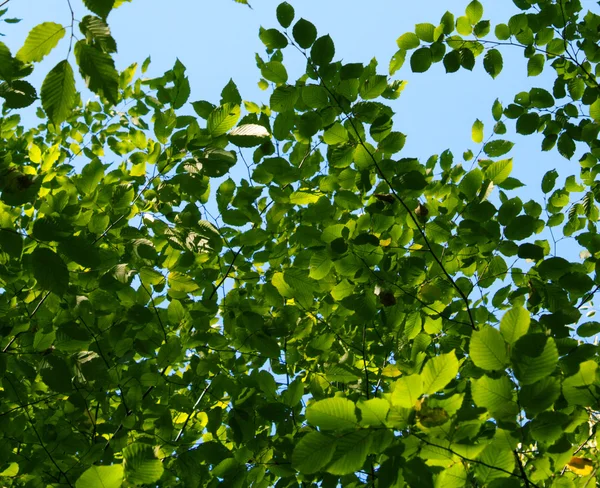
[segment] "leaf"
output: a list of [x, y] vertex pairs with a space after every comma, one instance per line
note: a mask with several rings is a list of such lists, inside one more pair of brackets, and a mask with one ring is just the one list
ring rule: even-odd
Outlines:
[[107, 17], [115, 5], [115, 0], [83, 0], [84, 5], [91, 11], [104, 19]]
[[545, 61], [545, 56], [542, 54], [534, 54], [528, 61], [527, 66], [527, 70], [528, 76], [537, 76], [542, 73], [544, 67]]
[[110, 466], [93, 466], [87, 469], [79, 478], [76, 483], [76, 488], [120, 488], [123, 481], [123, 474], [124, 470], [122, 464], [115, 464]]
[[329, 273], [333, 265], [333, 264], [326, 251], [315, 252], [311, 257], [310, 262], [310, 271], [309, 275], [312, 279], [319, 280], [324, 279]]
[[286, 83], [288, 79], [288, 75], [286, 69], [282, 63], [278, 61], [269, 61], [262, 66], [261, 70], [261, 74], [266, 80], [271, 81], [275, 83], [281, 84]]
[[416, 73], [422, 73], [427, 71], [430, 67], [432, 63], [432, 58], [431, 51], [428, 47], [424, 47], [416, 50], [412, 55], [410, 60], [411, 70]]
[[467, 6], [465, 11], [466, 15], [471, 23], [473, 25], [479, 22], [483, 15], [483, 7], [481, 3], [477, 0], [472, 0]]
[[528, 332], [530, 324], [530, 315], [528, 311], [521, 307], [515, 307], [505, 313], [501, 320], [500, 327], [500, 332], [507, 343], [513, 344]]
[[138, 484], [152, 484], [157, 482], [162, 476], [164, 469], [161, 460], [156, 457], [152, 446], [146, 444], [134, 443], [124, 448], [123, 451], [124, 463], [123, 461], [125, 478], [129, 483]]
[[371, 399], [359, 402], [357, 405], [361, 414], [360, 424], [364, 427], [376, 427], [385, 426], [385, 421], [390, 408], [390, 404], [387, 400], [380, 398], [371, 398]]
[[53, 69], [49, 71], [43, 82], [41, 90], [41, 103], [48, 117], [53, 124], [58, 126], [71, 114], [76, 102], [76, 93], [75, 82], [72, 67], [66, 59], [58, 63]]
[[285, 48], [288, 44], [287, 38], [280, 32], [276, 29], [263, 29], [261, 26], [259, 34], [259, 37], [265, 46], [269, 49], [281, 49]]
[[394, 55], [391, 59], [389, 65], [389, 75], [391, 76], [395, 74], [403, 65], [405, 61], [407, 51], [404, 49], [399, 49]]
[[499, 331], [491, 326], [484, 326], [479, 330], [472, 333], [469, 349], [469, 353], [472, 360], [476, 366], [485, 370], [491, 371], [505, 369], [507, 362], [506, 345]]
[[500, 419], [510, 419], [518, 412], [518, 408], [513, 398], [513, 388], [511, 382], [505, 375], [497, 379], [493, 379], [487, 376], [482, 376], [481, 378], [472, 380], [472, 395], [476, 405], [485, 408], [494, 416]]
[[590, 112], [590, 117], [594, 119], [594, 121], [599, 122], [600, 122], [600, 98], [597, 98], [591, 105], [589, 110]]
[[498, 157], [503, 155], [507, 153], [511, 150], [515, 143], [505, 140], [495, 140], [491, 141], [484, 145], [484, 152], [490, 157]]
[[281, 26], [285, 28], [290, 26], [294, 18], [295, 13], [293, 6], [286, 2], [283, 2], [277, 6], [276, 13], [277, 19]]
[[78, 41], [75, 45], [75, 53], [78, 64], [83, 76], [85, 77], [88, 88], [94, 92], [105, 97], [113, 105], [117, 103], [118, 99], [118, 88], [119, 76], [117, 71], [114, 66], [114, 62], [109, 54], [104, 53], [82, 41]]
[[323, 133], [323, 139], [325, 143], [329, 145], [344, 144], [348, 141], [348, 132], [340, 122], [336, 122]]
[[326, 471], [335, 475], [348, 475], [360, 470], [366, 461], [367, 456], [371, 448], [372, 436], [368, 430], [360, 430], [340, 437], [337, 441], [335, 454], [331, 463], [327, 466]]
[[541, 187], [543, 192], [546, 194], [550, 192], [554, 188], [556, 180], [558, 177], [558, 172], [554, 169], [545, 173], [542, 179]]
[[104, 20], [94, 16], [88, 15], [84, 17], [80, 23], [80, 29], [83, 34], [104, 52], [109, 53], [117, 52], [117, 48], [115, 40], [111, 35], [110, 29]]
[[225, 104], [225, 105], [215, 108], [208, 117], [207, 126], [208, 131], [213, 137], [217, 137], [226, 133], [235, 126], [240, 116], [240, 105]]
[[292, 463], [295, 469], [305, 474], [310, 474], [320, 471], [332, 459], [336, 446], [336, 442], [334, 438], [319, 432], [310, 432], [302, 437], [295, 447], [292, 456]]
[[474, 123], [472, 127], [472, 138], [473, 142], [478, 144], [482, 142], [483, 141], [484, 133], [483, 134], [484, 124], [478, 118]]
[[55, 293], [61, 297], [67, 290], [69, 282], [69, 272], [64, 262], [60, 256], [48, 248], [37, 247], [31, 255], [31, 260], [33, 268], [33, 273], [36, 280], [41, 288]]
[[319, 66], [323, 66], [331, 63], [334, 57], [335, 53], [335, 49], [333, 41], [329, 35], [324, 35], [326, 36], [319, 37], [314, 43], [311, 49], [311, 59], [315, 64]]
[[356, 407], [355, 403], [348, 399], [341, 397], [334, 397], [318, 401], [309, 405], [306, 410], [306, 418], [309, 423], [318, 427], [323, 430], [339, 430], [352, 429], [357, 427], [358, 423], [355, 412]]
[[25, 63], [32, 62], [38, 62], [51, 52], [51, 51], [65, 35], [65, 29], [62, 25], [52, 22], [44, 22], [31, 29], [22, 48], [16, 53], [16, 58]]
[[0, 84], [0, 97], [5, 98], [4, 107], [7, 108], [22, 108], [32, 105], [37, 98], [37, 94], [34, 87], [30, 83], [23, 80], [15, 80], [9, 83], [5, 82]]
[[427, 42], [433, 42], [434, 40], [435, 26], [430, 23], [420, 23], [415, 25], [415, 33], [420, 40]]
[[552, 374], [554, 371], [558, 362], [558, 353], [556, 345], [552, 338], [540, 333], [523, 335], [515, 344], [512, 356], [512, 360], [515, 375], [521, 384], [526, 385], [534, 383]]
[[423, 380], [424, 390], [424, 394], [433, 394], [445, 388], [456, 376], [458, 372], [458, 360], [454, 351], [449, 352], [451, 353], [441, 354], [428, 360], [421, 374]]
[[488, 166], [485, 171], [485, 179], [490, 180], [495, 184], [499, 184], [506, 180], [512, 171], [512, 158], [508, 159], [495, 162]]
[[399, 37], [396, 42], [399, 49], [404, 50], [404, 51], [413, 49], [419, 46], [420, 42], [419, 38], [416, 34], [411, 32], [407, 32]]
[[310, 48], [315, 41], [317, 37], [317, 30], [315, 26], [310, 22], [302, 18], [295, 23], [295, 24], [292, 30], [293, 37], [297, 43], [301, 48], [306, 49]]
[[566, 465], [567, 469], [572, 472], [580, 476], [589, 476], [594, 470], [595, 464], [591, 459], [573, 456]]
[[258, 146], [266, 142], [271, 137], [267, 129], [261, 125], [253, 124], [243, 124], [230, 131], [227, 137], [231, 143], [239, 147], [253, 147]]
[[405, 408], [414, 408], [419, 398], [424, 392], [424, 387], [422, 375], [413, 374], [413, 375], [402, 376], [395, 383], [391, 398], [392, 404]]
[[502, 70], [503, 66], [503, 61], [502, 54], [496, 49], [490, 49], [485, 53], [483, 64], [486, 71], [491, 77], [495, 79], [499, 75]]

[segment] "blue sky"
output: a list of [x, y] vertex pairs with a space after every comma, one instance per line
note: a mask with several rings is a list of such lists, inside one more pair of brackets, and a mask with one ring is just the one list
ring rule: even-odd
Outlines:
[[[121, 69], [136, 61], [140, 63], [150, 54], [153, 60], [148, 75], [155, 76], [172, 67], [177, 57], [186, 66], [192, 90], [191, 101], [203, 99], [218, 103], [221, 88], [233, 77], [245, 100], [268, 103], [270, 92], [261, 91], [256, 84], [261, 75], [255, 64], [255, 53], [265, 53], [258, 36], [259, 27], [279, 27], [274, 14], [279, 0], [253, 0], [251, 9], [230, 0], [207, 1], [181, 0], [169, 2], [154, 0], [133, 0], [110, 13], [109, 22], [118, 44], [117, 66]], [[520, 48], [507, 46], [503, 51], [504, 71], [494, 81], [483, 69], [480, 56], [473, 72], [462, 70], [448, 76], [440, 63], [424, 74], [412, 74], [407, 63], [393, 78], [408, 80], [408, 85], [399, 99], [390, 103], [397, 114], [395, 129], [408, 135], [407, 143], [400, 157], [416, 156], [425, 159], [448, 148], [454, 152], [457, 162], [464, 151], [471, 148], [476, 155], [481, 147], [471, 142], [471, 126], [477, 117], [485, 123], [485, 137], [491, 134], [493, 123], [490, 110], [494, 99], [499, 98], [506, 106], [517, 92], [536, 86], [551, 89], [553, 79], [548, 65], [542, 75], [531, 79], [526, 76], [526, 61]], [[336, 58], [349, 62], [368, 62], [373, 56], [378, 59], [381, 72], [386, 74], [389, 60], [396, 50], [396, 39], [405, 32], [412, 31], [417, 22], [430, 22], [437, 25], [446, 9], [461, 16], [468, 0], [421, 0], [417, 2], [399, 2], [395, 0], [380, 0], [370, 3], [353, 0], [290, 0], [296, 11], [296, 19], [303, 17], [317, 25], [319, 35], [330, 34], [336, 45]], [[529, 185], [520, 193], [525, 199], [541, 197], [539, 180], [546, 171], [555, 168], [562, 174], [577, 173], [577, 161], [568, 162], [555, 151], [544, 153], [540, 152], [541, 136], [520, 136], [513, 133], [514, 121], [507, 121], [509, 132], [505, 137], [517, 143], [510, 156], [515, 157], [513, 175]], [[30, 28], [44, 21], [53, 21], [69, 25], [71, 19], [67, 0], [10, 1], [8, 16], [24, 18], [20, 24], [2, 24], [0, 31], [7, 35], [2, 40], [16, 53]], [[505, 22], [518, 11], [510, 0], [483, 0], [484, 18], [496, 23]], [[40, 86], [44, 74], [69, 51], [67, 35], [52, 54], [36, 69], [32, 81], [36, 87]], [[300, 54], [288, 48], [285, 61], [291, 75], [303, 73], [304, 62]], [[71, 0], [77, 20], [87, 14], [81, 1]]]

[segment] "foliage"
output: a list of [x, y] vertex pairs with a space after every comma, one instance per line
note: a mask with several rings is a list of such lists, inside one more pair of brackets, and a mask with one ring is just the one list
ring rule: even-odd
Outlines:
[[[243, 100], [233, 80], [224, 88], [218, 105], [202, 100], [191, 102], [197, 116], [177, 114], [190, 100], [189, 81], [179, 60], [160, 78], [143, 78], [150, 60], [118, 73], [112, 57], [116, 49], [106, 18], [121, 1], [83, 0], [91, 13], [66, 28], [50, 21], [34, 27], [16, 56], [0, 43], [0, 95], [4, 100], [0, 129], [0, 450], [2, 486], [251, 486], [576, 487], [595, 486], [597, 466], [596, 427], [600, 389], [597, 346], [583, 339], [600, 333], [590, 302], [600, 286], [598, 237], [600, 92], [597, 84], [600, 17], [573, 0], [514, 0], [522, 12], [495, 26], [485, 19], [482, 4], [473, 0], [460, 17], [447, 12], [438, 25], [423, 23], [400, 37], [386, 76], [375, 62], [348, 65], [336, 60], [334, 42], [285, 2], [276, 9], [280, 28], [260, 29], [267, 55], [256, 57], [263, 87], [270, 91], [270, 107]], [[473, 149], [460, 157], [446, 151], [423, 162], [401, 153], [407, 136], [393, 129], [391, 101], [399, 97], [405, 83], [391, 78], [407, 60], [412, 71], [475, 69], [478, 57], [492, 78], [503, 69], [503, 50], [521, 48], [531, 77], [553, 68], [554, 85], [520, 92], [510, 104], [493, 103], [491, 132], [480, 119], [473, 124]], [[562, 176], [550, 168], [542, 180], [543, 201], [523, 201], [514, 190], [524, 185], [511, 175], [509, 120], [514, 120], [517, 133], [541, 138], [541, 149], [579, 158], [580, 174]], [[39, 126], [23, 127], [17, 110], [37, 100], [37, 90], [25, 79], [68, 31], [73, 47], [42, 82]], [[583, 248], [579, 263], [555, 254], [558, 239], [571, 239]], [[283, 54], [303, 58], [307, 70], [297, 81], [290, 81]], [[82, 103], [74, 76], [73, 61], [98, 100]], [[234, 180], [229, 173], [236, 166], [247, 166], [248, 177]], [[75, 23], [84, 37], [75, 40]]]

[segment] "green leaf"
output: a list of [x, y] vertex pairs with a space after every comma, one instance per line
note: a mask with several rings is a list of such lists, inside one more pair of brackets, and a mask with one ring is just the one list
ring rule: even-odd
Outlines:
[[501, 53], [496, 49], [490, 49], [485, 53], [483, 64], [486, 71], [491, 77], [495, 79], [500, 73], [503, 67], [503, 59]]
[[600, 98], [598, 98], [591, 104], [590, 109], [590, 117], [592, 117], [596, 122], [600, 122]]
[[396, 380], [392, 394], [391, 401], [393, 405], [405, 408], [414, 408], [419, 398], [424, 392], [424, 387], [422, 375], [413, 374], [404, 376]]
[[[488, 166], [485, 171], [485, 179], [490, 180], [495, 184], [499, 184], [506, 180], [512, 171], [512, 158], [509, 159], [497, 161]], [[494, 142], [500, 142], [499, 140]]]
[[558, 172], [554, 169], [545, 173], [542, 179], [541, 187], [543, 192], [546, 194], [550, 192], [554, 188], [556, 181], [558, 177]]
[[111, 11], [115, 6], [115, 0], [83, 0], [84, 5], [91, 11], [104, 19], [108, 16]]
[[554, 377], [546, 377], [535, 383], [530, 385], [523, 385], [520, 390], [519, 397], [522, 406], [526, 411], [530, 417], [551, 407], [561, 394], [561, 388], [560, 381]]
[[420, 42], [419, 38], [416, 34], [411, 32], [407, 32], [399, 37], [396, 42], [398, 47], [402, 50], [410, 50], [415, 48], [419, 46]]
[[359, 430], [361, 431], [352, 432], [339, 438], [336, 443], [336, 449], [334, 457], [331, 463], [327, 466], [326, 471], [335, 475], [348, 475], [360, 470], [365, 463], [368, 454], [371, 448], [372, 438], [372, 434], [367, 430]]
[[415, 33], [420, 40], [427, 42], [433, 42], [434, 38], [435, 26], [430, 23], [420, 23], [415, 25]]
[[587, 322], [577, 327], [577, 335], [581, 337], [592, 337], [600, 333], [600, 322]]
[[571, 159], [574, 156], [576, 148], [575, 142], [567, 132], [563, 132], [558, 138], [557, 147], [560, 154], [567, 159]]
[[477, 0], [472, 0], [467, 6], [465, 11], [466, 15], [469, 19], [469, 20], [473, 26], [480, 21], [483, 15], [483, 7], [481, 3]]
[[333, 263], [330, 258], [326, 251], [320, 251], [313, 254], [310, 260], [310, 271], [309, 275], [312, 279], [319, 280], [323, 279], [328, 275], [330, 271], [333, 266]]
[[280, 32], [276, 29], [263, 29], [261, 26], [259, 34], [259, 38], [268, 49], [281, 49], [285, 48], [288, 44], [287, 38]]
[[424, 390], [424, 394], [433, 394], [445, 388], [456, 376], [458, 372], [458, 360], [454, 350], [449, 353], [441, 354], [428, 360], [421, 374], [423, 380]]
[[320, 471], [332, 458], [336, 448], [336, 439], [320, 432], [310, 432], [302, 437], [295, 447], [292, 456], [292, 463], [295, 469], [304, 474], [311, 474]]
[[381, 398], [371, 398], [371, 399], [359, 402], [357, 405], [361, 414], [360, 424], [364, 427], [381, 427], [385, 426], [385, 421], [390, 408], [390, 402]]
[[506, 376], [502, 376], [496, 380], [484, 375], [481, 378], [472, 380], [472, 393], [474, 402], [477, 406], [485, 408], [495, 417], [502, 420], [505, 419], [509, 420], [516, 415], [518, 408], [514, 400], [514, 394], [511, 382]]
[[32, 105], [37, 98], [37, 94], [34, 87], [29, 83], [23, 80], [15, 80], [9, 83], [5, 82], [0, 84], [0, 97], [5, 98], [4, 107], [7, 108], [22, 108]]
[[88, 88], [94, 92], [104, 97], [113, 105], [117, 103], [118, 99], [118, 89], [119, 75], [115, 68], [113, 59], [107, 54], [87, 44], [83, 41], [78, 41], [75, 46], [75, 53], [79, 67], [86, 80]]
[[64, 262], [60, 256], [48, 248], [37, 247], [31, 255], [31, 260], [33, 268], [33, 273], [36, 280], [41, 288], [55, 293], [62, 296], [67, 290], [69, 282], [69, 272]]
[[504, 338], [504, 340], [510, 344], [514, 344], [518, 339], [527, 334], [530, 324], [530, 315], [528, 311], [521, 307], [514, 307], [503, 315], [500, 325], [500, 332]]
[[105, 21], [95, 16], [88, 15], [84, 17], [80, 23], [80, 29], [83, 34], [104, 52], [109, 53], [117, 52], [117, 48], [115, 40], [111, 35], [110, 29]]
[[62, 25], [52, 22], [44, 22], [31, 29], [22, 48], [16, 53], [16, 58], [23, 62], [38, 62], [51, 52], [51, 51], [65, 35], [65, 29]]
[[495, 34], [498, 39], [502, 41], [507, 40], [510, 38], [511, 34], [509, 27], [505, 24], [501, 23], [495, 26]]
[[299, 92], [294, 86], [279, 86], [273, 91], [270, 100], [271, 109], [278, 112], [284, 112], [293, 110], [295, 104], [299, 97]]
[[476, 366], [485, 370], [491, 371], [505, 369], [507, 361], [506, 346], [501, 334], [497, 329], [489, 326], [484, 326], [479, 330], [472, 333], [469, 349], [470, 357]]
[[135, 443], [128, 446], [123, 449], [125, 479], [130, 483], [137, 484], [152, 484], [157, 482], [162, 476], [164, 469], [161, 460], [156, 458], [153, 447], [147, 444]]
[[72, 112], [76, 101], [76, 93], [74, 76], [71, 66], [67, 60], [61, 61], [48, 73], [43, 82], [41, 90], [41, 103], [48, 117], [53, 124], [58, 125], [65, 121]]
[[540, 333], [534, 334], [527, 334], [523, 336], [516, 342], [513, 350], [512, 359], [515, 375], [521, 384], [525, 385], [532, 384], [552, 374], [556, 368], [558, 361], [558, 353], [556, 345], [553, 338]]
[[328, 129], [323, 133], [323, 139], [325, 143], [329, 145], [344, 144], [348, 141], [348, 132], [341, 123], [337, 122]]
[[406, 140], [406, 136], [399, 132], [391, 132], [378, 144], [378, 148], [381, 152], [390, 154], [394, 154], [402, 150], [405, 144]]
[[484, 134], [483, 129], [484, 131], [484, 126], [483, 122], [478, 119], [473, 123], [471, 134], [472, 132], [472, 138], [473, 142], [478, 144], [482, 142], [483, 140]]
[[122, 484], [124, 470], [122, 464], [116, 464], [109, 466], [93, 466], [86, 470], [79, 478], [76, 483], [76, 488], [120, 488]]
[[511, 150], [515, 143], [505, 140], [495, 140], [491, 141], [484, 145], [484, 152], [490, 157], [498, 157], [503, 155], [507, 153]]
[[295, 24], [292, 30], [293, 37], [298, 45], [302, 48], [306, 49], [310, 48], [315, 41], [317, 37], [317, 30], [315, 26], [310, 22], [302, 18], [295, 23]]
[[23, 251], [23, 238], [17, 231], [13, 231], [6, 229], [2, 229], [0, 232], [0, 250], [6, 253], [13, 258], [20, 259]]
[[261, 74], [266, 80], [274, 82], [274, 83], [283, 84], [287, 82], [288, 78], [287, 70], [281, 62], [277, 61], [269, 61], [262, 66], [261, 70]]
[[538, 130], [540, 116], [534, 112], [522, 114], [517, 120], [516, 125], [516, 129], [518, 133], [524, 135], [528, 135], [532, 134]]
[[295, 13], [294, 8], [290, 4], [286, 2], [282, 2], [282, 3], [278, 5], [276, 12], [277, 19], [281, 26], [285, 28], [290, 26], [294, 18]]
[[307, 406], [306, 413], [306, 418], [309, 423], [323, 430], [343, 430], [356, 428], [358, 424], [355, 412], [356, 407], [355, 403], [346, 398], [340, 397], [334, 397], [318, 401]]
[[226, 133], [235, 126], [240, 116], [240, 105], [225, 104], [225, 105], [215, 108], [208, 117], [207, 126], [208, 131], [213, 137], [217, 137]]
[[410, 61], [411, 66], [411, 70], [416, 73], [420, 73], [425, 72], [429, 69], [432, 63], [432, 56], [431, 51], [428, 47], [424, 47], [416, 50], [412, 55]]
[[389, 65], [389, 75], [391, 76], [395, 74], [403, 65], [405, 61], [407, 51], [404, 49], [399, 49], [394, 55], [391, 59]]
[[233, 144], [239, 147], [253, 147], [258, 146], [266, 142], [271, 137], [267, 129], [261, 125], [253, 124], [243, 124], [230, 131], [227, 136], [229, 141]]
[[545, 56], [542, 54], [534, 54], [528, 61], [527, 66], [527, 70], [528, 76], [537, 76], [542, 73], [544, 67], [545, 61]]
[[335, 49], [333, 41], [329, 35], [324, 35], [326, 36], [319, 37], [314, 43], [311, 49], [311, 59], [315, 64], [319, 66], [323, 66], [331, 63], [334, 57], [335, 53]]

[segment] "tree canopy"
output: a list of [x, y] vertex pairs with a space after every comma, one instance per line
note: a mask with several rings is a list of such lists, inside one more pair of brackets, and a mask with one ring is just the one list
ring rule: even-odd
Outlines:
[[[71, 0], [72, 23], [63, 25], [50, 20], [34, 27], [16, 54], [0, 41], [0, 483], [7, 487], [115, 488], [132, 486], [189, 487], [528, 487], [581, 488], [595, 486], [599, 460], [596, 429], [600, 408], [599, 357], [593, 299], [600, 286], [599, 184], [600, 130], [600, 15], [579, 0], [512, 0], [521, 12], [508, 19], [486, 20], [482, 3], [472, 0], [463, 12], [448, 12], [436, 23], [421, 23], [398, 37], [396, 54], [383, 68], [375, 61], [345, 64], [336, 58], [334, 40], [284, 2], [277, 7], [278, 24], [259, 30], [266, 51], [256, 56], [258, 84], [271, 95], [268, 106], [245, 100], [232, 79], [223, 89], [220, 100], [206, 101], [191, 95], [185, 66], [178, 60], [161, 77], [147, 78], [148, 60], [119, 71], [114, 63], [118, 45], [109, 28], [110, 13], [124, 0]], [[522, 50], [530, 77], [551, 71], [552, 83], [517, 92], [512, 101], [497, 100], [492, 106], [493, 128], [474, 120], [470, 150], [456, 156], [449, 149], [422, 161], [403, 152], [406, 135], [394, 129], [394, 102], [403, 90], [402, 72], [483, 70], [494, 78], [502, 71], [505, 49]], [[514, 132], [537, 139], [541, 151], [556, 151], [570, 162], [571, 175], [549, 168], [540, 183], [544, 199], [526, 200], [525, 184], [511, 175]], [[64, 39], [65, 58], [50, 70], [39, 88], [27, 81], [37, 64]], [[298, 80], [290, 79], [285, 58], [300, 54], [306, 66]], [[569, 240], [582, 251], [577, 261], [557, 254], [559, 240]], [[37, 104], [38, 125], [22, 123], [20, 109]], [[244, 168], [245, 177], [231, 177], [235, 167]], [[85, 102], [84, 86], [98, 97]], [[191, 105], [195, 116], [181, 111]]]

